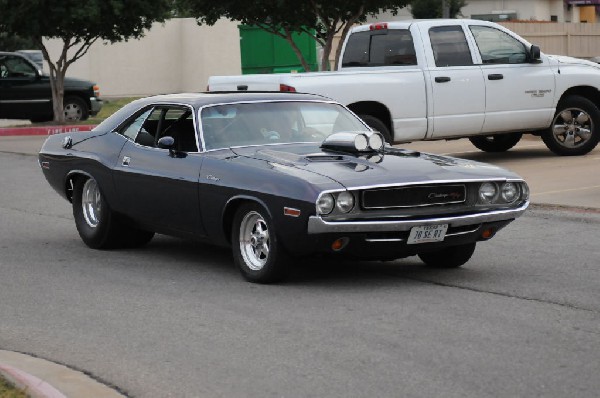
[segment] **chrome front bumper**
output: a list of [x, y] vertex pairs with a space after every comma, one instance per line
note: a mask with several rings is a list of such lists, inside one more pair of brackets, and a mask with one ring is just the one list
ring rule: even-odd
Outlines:
[[507, 210], [499, 210], [482, 213], [459, 216], [435, 218], [385, 221], [327, 221], [319, 216], [310, 216], [308, 223], [308, 234], [337, 233], [389, 232], [404, 231], [409, 231], [412, 227], [426, 225], [449, 224], [449, 227], [456, 227], [500, 221], [511, 220], [521, 216], [528, 207], [529, 202], [525, 202], [521, 207]]
[[90, 102], [91, 106], [90, 113], [92, 115], [96, 115], [101, 109], [103, 105], [103, 101], [100, 99], [96, 97], [90, 97]]

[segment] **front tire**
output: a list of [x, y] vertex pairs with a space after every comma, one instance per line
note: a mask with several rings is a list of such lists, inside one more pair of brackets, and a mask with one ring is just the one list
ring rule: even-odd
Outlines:
[[63, 105], [63, 109], [65, 117], [65, 121], [73, 122], [76, 121], [80, 121], [88, 119], [89, 115], [89, 110], [87, 105], [84, 100], [75, 96], [71, 96], [64, 99]]
[[283, 279], [287, 272], [289, 259], [278, 239], [274, 224], [266, 210], [260, 205], [253, 203], [246, 203], [239, 207], [234, 217], [232, 232], [232, 245], [234, 261], [244, 278], [248, 281], [256, 283], [271, 283]]
[[436, 268], [457, 268], [469, 261], [473, 254], [477, 243], [471, 243], [462, 245], [448, 247], [443, 249], [431, 252], [427, 252], [418, 254], [419, 258], [428, 266]]
[[558, 155], [569, 156], [585, 155], [595, 148], [600, 139], [600, 111], [594, 103], [586, 98], [579, 96], [570, 96], [559, 102], [558, 106], [550, 128], [542, 135], [542, 139], [546, 146], [553, 152]]
[[469, 139], [474, 146], [483, 151], [495, 153], [507, 151], [516, 145], [520, 141], [522, 137], [522, 133], [509, 133], [505, 134], [499, 134], [488, 136], [479, 136], [469, 137]]

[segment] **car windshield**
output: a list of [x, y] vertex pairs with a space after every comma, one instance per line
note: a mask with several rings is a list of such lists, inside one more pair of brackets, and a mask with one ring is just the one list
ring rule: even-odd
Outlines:
[[285, 102], [267, 102], [227, 104], [204, 107], [200, 113], [203, 142], [206, 150], [250, 145], [281, 144], [296, 142], [321, 142], [330, 134], [343, 131], [364, 131], [369, 130], [364, 123], [341, 105], [323, 102], [295, 101]]

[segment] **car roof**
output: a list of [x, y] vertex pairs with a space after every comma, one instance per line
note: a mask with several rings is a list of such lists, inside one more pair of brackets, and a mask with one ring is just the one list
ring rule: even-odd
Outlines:
[[308, 101], [331, 100], [325, 97], [313, 94], [295, 93], [269, 92], [251, 92], [247, 91], [221, 92], [191, 93], [172, 94], [152, 96], [141, 99], [135, 102], [140, 105], [166, 103], [173, 103], [186, 104], [198, 108], [207, 105], [236, 102], [243, 102], [247, 101], [251, 102], [262, 101], [287, 101], [291, 100], [296, 101]]

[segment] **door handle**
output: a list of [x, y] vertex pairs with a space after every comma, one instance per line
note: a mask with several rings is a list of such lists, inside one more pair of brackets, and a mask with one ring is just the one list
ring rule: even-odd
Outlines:
[[441, 76], [437, 76], [439, 77], [435, 77], [435, 82], [439, 83], [443, 83], [451, 81], [451, 78], [449, 77]]
[[489, 74], [488, 77], [489, 80], [501, 80], [503, 79], [503, 75], [501, 74]]
[[131, 161], [130, 157], [126, 156], [124, 156], [122, 161], [122, 165], [124, 166], [128, 166], [130, 165], [130, 161]]

